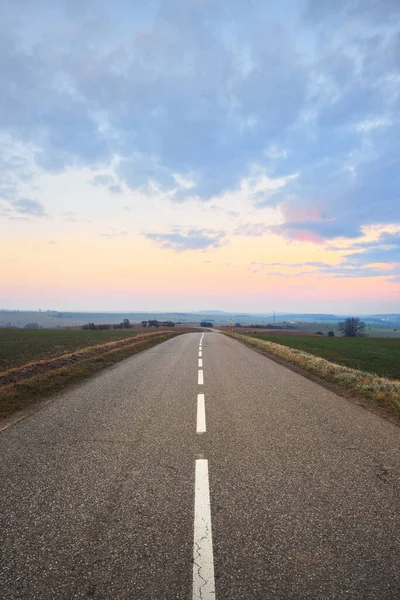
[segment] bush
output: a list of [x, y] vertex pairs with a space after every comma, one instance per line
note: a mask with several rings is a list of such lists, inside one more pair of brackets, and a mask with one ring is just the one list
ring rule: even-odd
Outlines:
[[328, 336], [333, 337], [335, 336], [335, 332], [333, 331], [329, 331], [328, 334]]

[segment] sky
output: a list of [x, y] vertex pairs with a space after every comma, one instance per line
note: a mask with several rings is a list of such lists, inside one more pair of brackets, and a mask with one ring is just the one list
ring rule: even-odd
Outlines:
[[111, 310], [218, 310], [256, 312], [385, 313], [400, 312], [400, 4], [398, 0], [283, 0], [278, 3], [244, 0], [2, 0], [0, 16], [0, 309]]

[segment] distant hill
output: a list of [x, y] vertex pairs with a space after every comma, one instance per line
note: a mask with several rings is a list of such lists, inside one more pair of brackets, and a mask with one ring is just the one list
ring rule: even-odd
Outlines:
[[[254, 324], [263, 325], [272, 324], [274, 319], [273, 314], [231, 313], [222, 310], [187, 312], [159, 312], [155, 311], [119, 312], [101, 312], [39, 311], [0, 310], [0, 327], [24, 327], [28, 323], [36, 323], [43, 328], [71, 327], [83, 325], [92, 322], [99, 324], [108, 323], [112, 324], [122, 322], [126, 317], [133, 323], [139, 323], [150, 318], [162, 321], [171, 321], [186, 324], [198, 324], [204, 320], [223, 325], [240, 323], [244, 325]], [[348, 315], [337, 315], [329, 313], [277, 313], [275, 315], [275, 324], [284, 323], [293, 324], [305, 331], [310, 324], [310, 330], [321, 329], [327, 326], [334, 326], [348, 316], [358, 316], [353, 313]], [[373, 331], [382, 330], [400, 330], [400, 313], [383, 314], [359, 315]]]

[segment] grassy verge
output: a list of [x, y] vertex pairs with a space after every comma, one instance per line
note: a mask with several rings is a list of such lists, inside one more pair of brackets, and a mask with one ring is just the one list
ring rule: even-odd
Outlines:
[[378, 338], [351, 338], [341, 337], [285, 335], [266, 333], [252, 333], [250, 337], [286, 346], [312, 354], [337, 364], [358, 370], [376, 374], [391, 379], [400, 379], [400, 339]]
[[159, 333], [145, 334], [129, 340], [118, 346], [108, 343], [101, 346], [97, 345], [95, 350], [91, 348], [84, 349], [78, 353], [62, 356], [63, 361], [54, 368], [54, 360], [47, 361], [50, 368], [45, 369], [46, 361], [35, 363], [41, 367], [35, 374], [28, 369], [29, 377], [20, 376], [17, 380], [0, 387], [0, 418], [8, 417], [17, 412], [27, 408], [42, 399], [62, 390], [67, 386], [78, 382], [99, 372], [103, 369], [179, 334], [174, 332], [161, 332]]
[[263, 339], [237, 334], [226, 334], [263, 353], [275, 356], [284, 361], [295, 365], [307, 372], [333, 384], [352, 395], [371, 400], [379, 406], [389, 410], [392, 415], [400, 419], [400, 380], [381, 377], [374, 373], [355, 369], [343, 366], [298, 349], [289, 347], [281, 343], [276, 343]]
[[121, 340], [147, 332], [141, 328], [118, 330], [45, 329], [39, 330], [0, 328], [0, 372], [27, 364], [33, 361], [41, 361], [109, 342]]

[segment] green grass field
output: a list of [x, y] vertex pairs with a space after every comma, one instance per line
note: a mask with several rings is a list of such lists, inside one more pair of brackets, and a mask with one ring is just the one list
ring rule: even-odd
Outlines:
[[382, 338], [351, 338], [335, 337], [331, 338], [326, 336], [317, 337], [311, 336], [285, 336], [261, 334], [252, 334], [251, 337], [269, 341], [307, 352], [338, 364], [390, 378], [400, 380], [400, 339]]
[[[295, 324], [295, 329], [302, 332], [313, 333], [320, 331], [327, 335], [330, 330], [335, 331], [335, 335], [340, 336], [340, 332], [337, 323], [323, 323], [319, 322], [311, 323], [299, 322]], [[367, 323], [366, 326], [366, 333], [368, 337], [391, 338], [395, 338], [400, 339], [400, 329], [397, 327], [391, 327], [389, 326], [385, 327]]]
[[52, 358], [88, 347], [127, 338], [148, 331], [144, 329], [108, 330], [93, 331], [89, 330], [74, 330], [52, 329], [31, 330], [27, 329], [0, 329], [0, 372], [32, 362]]

